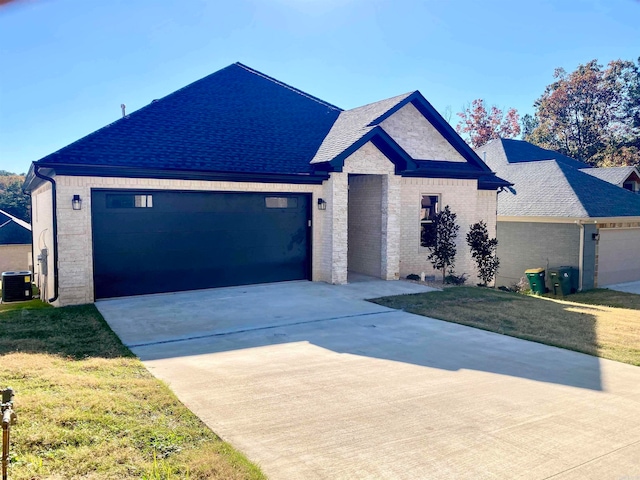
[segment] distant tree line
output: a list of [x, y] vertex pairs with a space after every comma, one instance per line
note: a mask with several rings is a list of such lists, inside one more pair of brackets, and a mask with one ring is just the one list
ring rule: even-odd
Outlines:
[[0, 209], [26, 222], [30, 222], [31, 218], [30, 205], [30, 197], [22, 192], [22, 186], [26, 176], [9, 172], [4, 170], [0, 170]]
[[640, 57], [636, 62], [624, 60], [611, 61], [605, 68], [595, 59], [568, 73], [562, 68], [555, 69], [554, 80], [534, 103], [535, 115], [526, 114], [521, 119], [515, 109], [508, 109], [506, 116], [495, 105], [488, 110], [482, 99], [475, 100], [457, 114], [461, 119], [456, 128], [474, 148], [482, 146], [492, 139], [500, 137], [513, 138], [521, 134], [523, 139], [543, 148], [551, 149], [594, 166], [609, 166], [640, 165]]

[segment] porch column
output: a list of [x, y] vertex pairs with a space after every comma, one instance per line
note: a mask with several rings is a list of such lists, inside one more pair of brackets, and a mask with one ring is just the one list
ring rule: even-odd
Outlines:
[[388, 174], [383, 176], [382, 185], [382, 195], [381, 210], [382, 220], [381, 243], [381, 275], [384, 280], [394, 280], [399, 279], [400, 261], [400, 218], [401, 198], [400, 191], [401, 177], [393, 174]]
[[332, 172], [329, 179], [326, 184], [327, 208], [326, 212], [330, 218], [328, 232], [329, 240], [330, 238], [327, 258], [329, 265], [325, 265], [330, 272], [329, 282], [333, 284], [347, 284], [348, 255], [348, 173], [339, 172]]

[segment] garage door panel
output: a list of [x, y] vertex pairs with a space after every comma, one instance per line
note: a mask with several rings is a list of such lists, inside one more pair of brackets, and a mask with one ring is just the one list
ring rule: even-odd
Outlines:
[[640, 280], [640, 228], [625, 229], [621, 228], [619, 229], [599, 229], [600, 237], [598, 245], [598, 286], [604, 286], [614, 284]]
[[284, 200], [284, 204], [294, 208], [267, 208], [266, 198], [274, 194], [205, 192], [152, 192], [152, 208], [132, 208], [112, 207], [131, 204], [123, 196], [115, 199], [114, 195], [135, 195], [137, 192], [93, 191], [92, 196], [92, 225], [94, 248], [94, 278], [96, 298], [152, 293], [309, 278], [310, 239], [308, 195], [275, 194]]

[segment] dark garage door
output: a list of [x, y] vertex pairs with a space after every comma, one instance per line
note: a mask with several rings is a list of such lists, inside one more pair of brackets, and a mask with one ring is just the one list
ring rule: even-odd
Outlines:
[[92, 194], [92, 225], [95, 297], [102, 298], [291, 280], [310, 279], [310, 257], [309, 196], [305, 194], [236, 193], [94, 190]]

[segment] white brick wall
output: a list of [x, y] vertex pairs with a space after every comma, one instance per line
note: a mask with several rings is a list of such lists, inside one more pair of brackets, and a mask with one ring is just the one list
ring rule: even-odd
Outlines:
[[[370, 142], [345, 160], [343, 171], [331, 173], [329, 180], [320, 185], [269, 184], [257, 183], [57, 176], [58, 234], [59, 299], [56, 306], [93, 302], [92, 238], [91, 225], [91, 188], [169, 190], [273, 192], [308, 193], [312, 195], [313, 250], [312, 255], [312, 280], [337, 284], [346, 283], [349, 263], [356, 269], [359, 255], [376, 268], [367, 272], [388, 279], [396, 279], [409, 273], [434, 272], [427, 258], [427, 249], [420, 246], [419, 214], [421, 194], [440, 194], [442, 206], [448, 204], [457, 215], [460, 226], [456, 272], [475, 273], [464, 237], [469, 225], [481, 219], [487, 220], [491, 231], [495, 235], [496, 192], [478, 191], [476, 181], [466, 180], [401, 178], [394, 174], [394, 165]], [[53, 295], [53, 247], [50, 184], [44, 183], [32, 192], [34, 204], [33, 232], [36, 255], [46, 245], [50, 252], [49, 275], [45, 287], [45, 299]], [[352, 185], [366, 185], [370, 196], [379, 202], [379, 211], [370, 229], [359, 233], [363, 212], [355, 206], [349, 213], [348, 204], [350, 174]], [[364, 251], [373, 235], [373, 224], [380, 235], [371, 252]], [[71, 200], [75, 194], [82, 197], [82, 210], [72, 211]], [[327, 201], [327, 209], [321, 212], [316, 206], [318, 197]], [[360, 217], [350, 221], [350, 215]], [[349, 240], [353, 251], [349, 255]]]
[[[378, 267], [371, 265], [366, 269], [370, 273], [388, 279], [397, 278], [399, 258], [396, 247], [399, 236], [399, 223], [397, 219], [397, 211], [399, 200], [399, 179], [394, 174], [395, 166], [369, 141], [345, 160], [342, 172], [331, 173], [331, 178], [326, 186], [327, 196], [331, 195], [327, 211], [330, 220], [326, 227], [328, 232], [324, 234], [331, 238], [331, 269], [332, 275], [330, 283], [346, 283], [349, 264], [349, 249], [353, 261], [380, 262]], [[364, 239], [356, 239], [356, 245], [349, 245], [349, 229], [357, 229], [359, 220], [354, 224], [349, 220], [348, 199], [349, 178], [356, 182], [367, 182], [367, 175], [381, 176], [381, 181], [371, 180], [368, 186], [370, 190], [374, 188], [379, 189], [380, 203], [380, 210], [374, 214], [379, 218], [378, 234], [380, 239], [373, 248], [379, 249], [380, 255], [376, 252], [369, 255], [357, 251]], [[361, 268], [361, 264], [356, 263], [355, 269]], [[329, 270], [328, 263], [323, 270]]]
[[348, 267], [349, 271], [377, 277], [382, 277], [382, 244], [381, 240], [384, 235], [383, 228], [383, 216], [386, 216], [386, 209], [382, 210], [382, 191], [383, 175], [362, 175], [349, 178], [348, 217]]
[[414, 159], [421, 160], [442, 160], [458, 162], [467, 162], [451, 145], [412, 104], [409, 103], [381, 123], [382, 128]]
[[440, 208], [449, 205], [452, 212], [457, 214], [457, 222], [460, 227], [456, 241], [457, 250], [455, 270], [458, 275], [465, 273], [470, 276], [469, 283], [477, 283], [476, 269], [466, 241], [469, 226], [481, 220], [486, 220], [490, 235], [495, 238], [496, 228], [496, 192], [477, 190], [477, 182], [473, 180], [443, 179], [403, 178], [401, 189], [402, 206], [401, 221], [401, 235], [400, 276], [404, 277], [409, 274], [419, 274], [424, 271], [428, 275], [436, 275], [437, 279], [442, 273], [434, 269], [427, 259], [429, 252], [428, 248], [420, 246], [420, 204], [422, 194], [440, 195]]
[[321, 264], [320, 269], [322, 273], [320, 280], [334, 284], [343, 284], [347, 282], [348, 246], [347, 226], [348, 218], [348, 173], [332, 172], [329, 180], [323, 183], [323, 197], [327, 202], [327, 210], [319, 212], [323, 219], [323, 229], [321, 243]]
[[[34, 257], [34, 280], [40, 289], [40, 295], [43, 300], [47, 300], [53, 297], [54, 293], [54, 259], [52, 254], [53, 250], [53, 227], [52, 204], [52, 191], [50, 183], [45, 182], [32, 192], [32, 232]], [[45, 247], [49, 253], [47, 265], [48, 273], [46, 277], [40, 274], [40, 266], [37, 260], [37, 257]]]
[[371, 142], [368, 142], [344, 160], [343, 173], [360, 174], [378, 174], [382, 175], [395, 173], [395, 167], [392, 162], [377, 149]]
[[399, 279], [400, 271], [401, 237], [401, 220], [402, 216], [401, 191], [401, 177], [394, 175], [388, 175], [383, 178], [382, 191], [382, 278], [389, 280]]
[[[317, 199], [323, 195], [323, 187], [319, 185], [276, 184], [152, 179], [86, 177], [56, 176], [58, 211], [58, 239], [59, 295], [58, 306], [94, 302], [93, 287], [91, 212], [91, 188], [150, 190], [234, 191], [288, 193], [308, 193], [312, 195], [311, 205], [313, 230], [312, 280], [324, 280], [331, 277], [331, 272], [323, 271], [323, 259], [326, 255], [323, 251], [323, 223], [327, 217], [324, 212], [317, 209]], [[46, 230], [45, 238], [52, 229], [50, 216], [51, 204], [46, 202], [44, 191], [51, 189], [48, 183], [33, 192], [39, 198], [38, 214], [42, 219], [38, 222], [34, 221], [34, 235]], [[72, 209], [71, 200], [75, 194], [82, 197], [82, 208], [79, 212]], [[49, 278], [49, 297], [53, 294], [52, 263]], [[51, 253], [52, 237], [48, 237], [47, 243]]]

